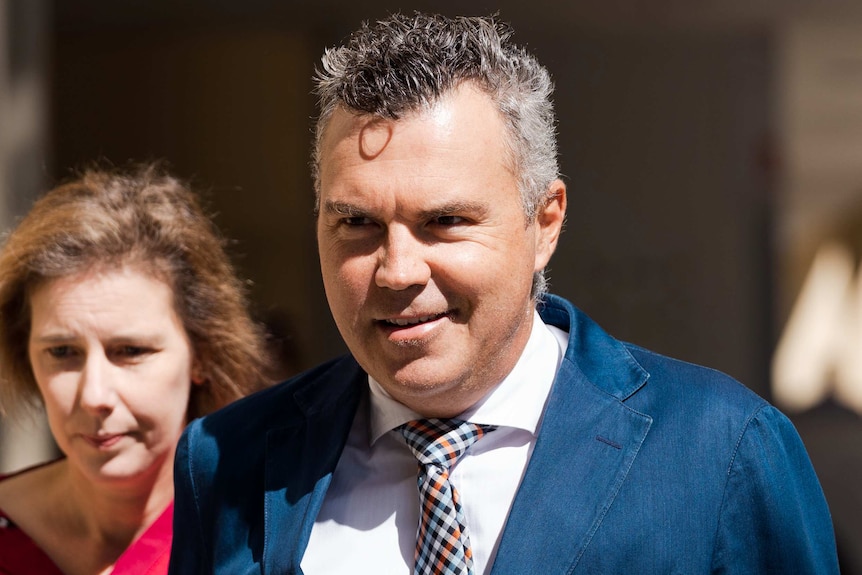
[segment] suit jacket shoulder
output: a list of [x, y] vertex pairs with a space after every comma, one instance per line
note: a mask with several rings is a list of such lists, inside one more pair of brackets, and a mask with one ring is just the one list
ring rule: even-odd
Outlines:
[[714, 370], [668, 358], [612, 338], [580, 311], [563, 299], [550, 295], [540, 310], [544, 320], [569, 332], [568, 347], [549, 398], [535, 448], [509, 516], [492, 573], [498, 575], [531, 572], [554, 573], [837, 573], [834, 538], [826, 502], [802, 443], [789, 421], [767, 402], [730, 377]]
[[346, 356], [326, 363], [285, 382], [242, 399], [189, 425], [179, 442], [175, 463], [175, 492], [174, 543], [171, 559], [171, 573], [184, 574], [222, 572], [234, 574], [260, 573], [263, 563], [297, 567], [311, 527], [302, 520], [308, 507], [318, 506], [341, 452], [362, 392], [365, 374], [351, 357]]

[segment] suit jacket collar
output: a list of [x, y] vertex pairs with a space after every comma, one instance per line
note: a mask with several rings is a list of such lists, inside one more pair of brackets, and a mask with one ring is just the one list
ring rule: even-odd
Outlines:
[[569, 332], [569, 340], [565, 358], [568, 362], [576, 367], [596, 387], [622, 401], [626, 399], [646, 383], [649, 375], [634, 358], [624, 344], [608, 335], [600, 326], [566, 300], [549, 293], [538, 307], [542, 320]]

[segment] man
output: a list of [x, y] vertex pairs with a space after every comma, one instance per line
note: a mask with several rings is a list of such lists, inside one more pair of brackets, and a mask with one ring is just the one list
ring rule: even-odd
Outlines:
[[332, 314], [351, 353], [190, 425], [178, 449], [173, 573], [487, 573], [497, 574], [630, 573], [837, 573], [830, 514], [804, 448], [786, 417], [729, 377], [616, 341], [564, 299], [545, 294], [543, 271], [557, 245], [566, 210], [566, 189], [558, 178], [550, 77], [535, 59], [510, 42], [508, 31], [490, 19], [416, 15], [363, 26], [342, 47], [326, 52], [318, 79], [320, 110], [314, 154], [319, 250], [323, 279]]

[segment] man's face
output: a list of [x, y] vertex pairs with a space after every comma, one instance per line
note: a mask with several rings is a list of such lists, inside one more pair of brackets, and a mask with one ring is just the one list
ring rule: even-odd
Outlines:
[[527, 222], [505, 148], [506, 137], [502, 120], [487, 95], [465, 84], [430, 108], [394, 121], [336, 111], [329, 122], [322, 143], [320, 169], [320, 214], [317, 226], [322, 275], [330, 307], [339, 330], [358, 362], [392, 397], [424, 416], [454, 416], [471, 406], [504, 378], [519, 358], [530, 333], [532, 318], [531, 284], [534, 271], [543, 269], [555, 248], [565, 209], [565, 190], [561, 181], [553, 184], [556, 197], [540, 213], [536, 222]]

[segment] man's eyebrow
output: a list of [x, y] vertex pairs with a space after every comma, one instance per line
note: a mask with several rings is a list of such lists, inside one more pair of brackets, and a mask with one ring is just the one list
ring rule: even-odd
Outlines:
[[473, 217], [481, 217], [488, 213], [490, 207], [487, 202], [463, 201], [454, 201], [426, 210], [420, 211], [420, 218], [424, 220], [428, 220], [445, 216], [461, 214], [469, 215]]
[[367, 211], [353, 204], [339, 201], [328, 201], [324, 203], [323, 211], [328, 214], [352, 217], [364, 217], [368, 215]]
[[[452, 215], [464, 214], [479, 218], [488, 213], [490, 206], [488, 202], [466, 201], [453, 201], [418, 212], [419, 219], [426, 220]], [[368, 217], [370, 213], [368, 210], [348, 202], [338, 201], [326, 201], [323, 206], [323, 212], [333, 215], [349, 217]]]

